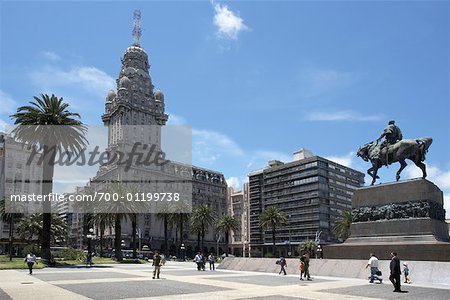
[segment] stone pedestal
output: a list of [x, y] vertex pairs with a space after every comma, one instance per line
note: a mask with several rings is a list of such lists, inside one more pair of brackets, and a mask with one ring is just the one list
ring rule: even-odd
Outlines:
[[425, 260], [450, 261], [450, 241], [448, 233], [448, 227], [445, 221], [445, 211], [443, 207], [443, 193], [436, 185], [424, 179], [409, 180], [361, 188], [355, 191], [352, 200], [352, 209], [353, 222], [351, 226], [351, 235], [343, 244], [327, 246], [324, 250], [324, 257], [329, 258], [344, 258], [361, 259], [368, 258], [370, 253], [374, 253], [381, 259], [389, 259], [390, 252], [398, 252], [400, 258], [408, 260]]

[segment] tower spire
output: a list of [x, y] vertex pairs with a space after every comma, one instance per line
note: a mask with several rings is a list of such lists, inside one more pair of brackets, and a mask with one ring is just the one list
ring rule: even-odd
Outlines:
[[132, 33], [133, 39], [133, 45], [136, 46], [140, 46], [141, 28], [140, 24], [141, 14], [140, 10], [135, 10], [133, 16], [134, 21], [134, 25]]

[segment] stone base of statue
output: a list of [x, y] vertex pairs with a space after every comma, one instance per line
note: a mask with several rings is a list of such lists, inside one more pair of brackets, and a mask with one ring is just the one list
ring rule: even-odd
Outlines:
[[357, 259], [365, 259], [369, 257], [370, 253], [374, 253], [379, 259], [390, 259], [390, 252], [397, 252], [401, 260], [417, 260], [450, 261], [450, 249], [449, 228], [445, 220], [445, 211], [443, 207], [443, 192], [435, 185], [426, 179], [413, 179], [404, 181], [361, 188], [355, 191], [352, 200], [352, 211], [353, 221], [351, 225], [351, 235], [343, 244], [329, 245], [324, 250], [324, 257], [328, 258]]

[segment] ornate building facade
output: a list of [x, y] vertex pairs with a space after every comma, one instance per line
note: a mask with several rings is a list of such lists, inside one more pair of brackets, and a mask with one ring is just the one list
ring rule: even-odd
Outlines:
[[[134, 31], [135, 39], [133, 45], [126, 49], [122, 59], [122, 66], [116, 81], [117, 89], [109, 91], [106, 97], [105, 112], [102, 116], [102, 120], [108, 129], [108, 146], [107, 151], [112, 155], [119, 152], [129, 153], [138, 143], [141, 150], [145, 150], [146, 145], [151, 145], [155, 147], [154, 152], [163, 151], [161, 144], [162, 136], [162, 128], [166, 123], [169, 117], [165, 112], [165, 101], [163, 91], [154, 88], [149, 71], [150, 67], [147, 53], [140, 45], [139, 40]], [[114, 162], [101, 167], [89, 185], [98, 191], [107, 183], [113, 181], [146, 183], [151, 182], [165, 182], [157, 185], [142, 185], [149, 191], [153, 189], [174, 189], [189, 195], [193, 208], [202, 205], [207, 205], [212, 208], [215, 214], [219, 217], [227, 212], [226, 199], [227, 184], [222, 173], [184, 163], [172, 161], [163, 165], [141, 165], [134, 162], [131, 166], [121, 165]], [[162, 219], [157, 217], [154, 210], [149, 213], [139, 213], [137, 223], [137, 230], [141, 247], [147, 246], [151, 249], [158, 249], [164, 251], [164, 228]], [[168, 238], [168, 254], [173, 255], [180, 254], [180, 248], [184, 249], [184, 255], [190, 257], [194, 255], [197, 250], [197, 235], [192, 233], [187, 222], [184, 226], [183, 235], [183, 245], [181, 245], [179, 233], [174, 226], [169, 227]], [[209, 252], [221, 252], [224, 246], [223, 237], [218, 243], [215, 228], [209, 228], [205, 237], [204, 248], [200, 251]], [[127, 221], [122, 221], [122, 238], [125, 249], [131, 247], [131, 238], [132, 232], [131, 223]]]

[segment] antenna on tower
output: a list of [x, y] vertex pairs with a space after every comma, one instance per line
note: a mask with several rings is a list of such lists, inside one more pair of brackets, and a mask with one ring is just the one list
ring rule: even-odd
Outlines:
[[133, 16], [134, 21], [134, 25], [132, 33], [133, 39], [133, 45], [136, 46], [140, 46], [141, 28], [140, 24], [141, 14], [140, 10], [135, 10]]

